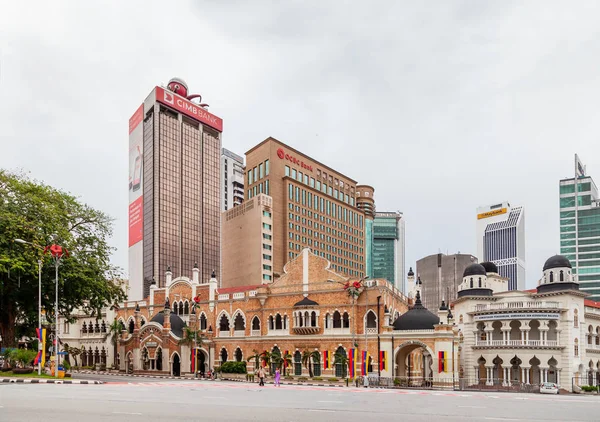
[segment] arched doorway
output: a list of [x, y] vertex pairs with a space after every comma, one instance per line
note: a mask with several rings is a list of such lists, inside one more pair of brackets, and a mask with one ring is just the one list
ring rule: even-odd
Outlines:
[[177, 377], [180, 376], [180, 367], [181, 363], [179, 355], [175, 352], [172, 357], [172, 375]]
[[162, 371], [163, 369], [162, 361], [163, 357], [162, 354], [162, 350], [160, 347], [156, 350], [156, 354], [155, 358], [156, 364], [155, 364], [157, 372], [158, 371]]
[[498, 385], [499, 384], [505, 384], [504, 381], [504, 371], [502, 367], [503, 361], [498, 355], [497, 355], [492, 362], [494, 366], [493, 367], [493, 374], [494, 384]]
[[[348, 371], [347, 370], [348, 368], [346, 363], [336, 363], [335, 368], [335, 376], [338, 378], [346, 378], [347, 376]], [[339, 346], [336, 351], [335, 354], [340, 356], [339, 357], [342, 362], [346, 360], [347, 358], [346, 352], [342, 346]]]
[[510, 364], [511, 362], [510, 378], [511, 382], [517, 384], [521, 382], [521, 364], [522, 362], [520, 358], [519, 359], [516, 355], [511, 359]]
[[133, 373], [133, 353], [131, 352], [129, 352], [126, 357], [126, 373]]
[[400, 385], [409, 386], [425, 386], [429, 384], [433, 381], [433, 374], [432, 367], [433, 361], [431, 352], [426, 344], [416, 341], [410, 341], [399, 346], [397, 350], [394, 362], [396, 367], [395, 375], [400, 381]]
[[547, 381], [550, 382], [559, 384], [558, 383], [558, 376], [557, 365], [558, 363], [556, 359], [552, 357], [548, 361], [549, 368], [548, 371], [548, 377]]
[[486, 363], [486, 359], [481, 356], [480, 357], [477, 362], [478, 364], [478, 374], [479, 384], [483, 385], [484, 384], [488, 381], [487, 378], [487, 370], [485, 365]]
[[530, 367], [529, 372], [529, 384], [538, 385], [541, 383], [540, 369], [539, 365], [541, 364], [540, 360], [535, 356], [529, 360]]

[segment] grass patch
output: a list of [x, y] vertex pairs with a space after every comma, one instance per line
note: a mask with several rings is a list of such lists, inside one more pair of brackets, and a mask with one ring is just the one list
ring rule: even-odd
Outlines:
[[51, 379], [55, 378], [55, 377], [45, 374], [38, 375], [36, 370], [32, 373], [28, 374], [13, 374], [12, 371], [7, 371], [9, 372], [4, 372], [0, 373], [0, 378], [46, 378]]

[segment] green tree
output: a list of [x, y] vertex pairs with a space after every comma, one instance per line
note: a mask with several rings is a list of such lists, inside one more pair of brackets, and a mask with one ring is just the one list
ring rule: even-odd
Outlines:
[[49, 320], [54, 323], [55, 279], [55, 269], [51, 258], [32, 246], [15, 243], [14, 239], [21, 239], [42, 246], [56, 243], [70, 251], [70, 256], [62, 260], [59, 270], [59, 314], [72, 322], [71, 313], [76, 309], [82, 309], [91, 316], [99, 315], [100, 309], [108, 304], [123, 300], [126, 296], [119, 282], [120, 270], [109, 263], [112, 250], [107, 241], [112, 234], [112, 219], [105, 214], [81, 202], [74, 196], [39, 182], [30, 180], [26, 175], [0, 170], [0, 333], [7, 348], [16, 345], [16, 339], [22, 336], [34, 337], [38, 319], [38, 259], [43, 259], [42, 276], [42, 306]]
[[346, 355], [345, 353], [336, 352], [334, 356], [334, 367], [338, 368], [337, 367], [339, 364], [342, 369], [342, 373], [346, 379], [348, 371], [346, 369], [349, 363], [349, 359]]
[[280, 369], [284, 367], [284, 376], [287, 376], [288, 371], [292, 364], [293, 360], [292, 361], [293, 357], [290, 353], [283, 352], [278, 358], [278, 360], [277, 364]]
[[258, 369], [260, 364], [261, 354], [254, 349], [253, 350], [253, 355], [248, 357], [246, 362], [251, 362], [249, 361], [254, 360], [254, 370], [256, 370]]
[[122, 332], [125, 328], [122, 322], [115, 318], [113, 322], [107, 327], [107, 333], [105, 339], [109, 336], [111, 337], [111, 343], [114, 349], [113, 358], [114, 359], [113, 363], [114, 367], [118, 369], [117, 366], [117, 353], [118, 340]]
[[303, 352], [302, 359], [302, 364], [308, 369], [309, 373], [309, 377], [313, 378], [312, 361], [319, 362], [320, 358], [319, 352], [315, 350], [313, 351], [306, 350]]

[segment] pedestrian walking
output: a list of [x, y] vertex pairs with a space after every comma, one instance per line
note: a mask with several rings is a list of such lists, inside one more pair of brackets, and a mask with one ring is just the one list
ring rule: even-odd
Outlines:
[[258, 371], [259, 382], [259, 386], [264, 386], [265, 371], [263, 367], [260, 367]]
[[281, 375], [280, 370], [278, 367], [275, 372], [274, 383], [274, 384], [276, 387], [280, 387], [280, 377]]

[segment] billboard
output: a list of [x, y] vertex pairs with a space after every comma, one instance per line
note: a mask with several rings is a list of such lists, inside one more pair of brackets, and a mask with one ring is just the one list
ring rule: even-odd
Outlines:
[[129, 218], [129, 247], [131, 247], [143, 239], [143, 141], [143, 103], [129, 120]]
[[502, 209], [498, 209], [478, 214], [477, 217], [478, 220], [488, 218], [507, 213], [507, 208], [500, 208]]

